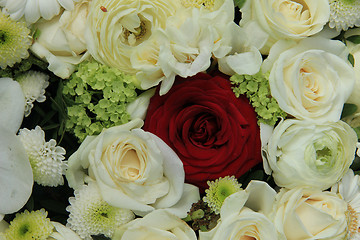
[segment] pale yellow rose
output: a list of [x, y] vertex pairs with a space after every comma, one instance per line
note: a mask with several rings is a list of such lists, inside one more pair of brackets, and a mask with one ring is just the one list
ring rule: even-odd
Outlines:
[[330, 8], [328, 0], [302, 0], [298, 1], [292, 0], [248, 0], [241, 9], [242, 17], [240, 24], [242, 26], [249, 24], [257, 24], [269, 37], [267, 43], [261, 50], [262, 54], [267, 54], [270, 48], [277, 40], [284, 39], [300, 39], [308, 37], [321, 31], [326, 23], [328, 22], [330, 14]]
[[147, 215], [143, 218], [139, 218], [132, 221], [124, 225], [117, 230], [111, 240], [144, 240], [142, 239], [151, 240], [168, 240], [172, 239], [185, 240], [197, 240], [196, 235], [192, 228], [191, 228], [181, 219], [165, 210], [155, 210]]
[[68, 159], [68, 168], [66, 175], [70, 187], [77, 189], [86, 182], [95, 181], [99, 187], [101, 196], [108, 204], [112, 206], [134, 210], [139, 215], [144, 215], [156, 209], [166, 209], [181, 217], [185, 217], [192, 204], [199, 199], [199, 192], [197, 187], [188, 184], [184, 184], [184, 169], [181, 161], [171, 148], [164, 143], [161, 139], [152, 134], [141, 129], [143, 121], [139, 119], [135, 119], [128, 123], [103, 130], [103, 132], [97, 136], [88, 136], [73, 155]]
[[347, 203], [337, 194], [330, 192], [322, 192], [321, 190], [315, 189], [295, 188], [291, 190], [282, 189], [278, 195], [275, 207], [274, 223], [277, 230], [285, 235], [287, 240], [312, 239], [320, 239], [343, 240], [347, 234]]
[[74, 9], [71, 11], [66, 10], [61, 14], [49, 21], [42, 20], [35, 24], [34, 28], [39, 31], [40, 35], [31, 47], [32, 52], [41, 58], [45, 58], [48, 63], [49, 61], [49, 70], [53, 72], [56, 75], [62, 78], [67, 78], [75, 71], [75, 66], [88, 58], [87, 48], [84, 36], [86, 22], [90, 0], [83, 0], [76, 3]]

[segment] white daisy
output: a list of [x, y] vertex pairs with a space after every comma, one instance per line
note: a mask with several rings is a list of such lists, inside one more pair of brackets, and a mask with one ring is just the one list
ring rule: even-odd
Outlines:
[[342, 30], [346, 30], [355, 26], [360, 26], [360, 0], [331, 0], [329, 1], [330, 7], [330, 13], [329, 26], [332, 28], [337, 28], [335, 29], [339, 31]]
[[80, 0], [0, 0], [0, 7], [3, 7], [3, 12], [9, 15], [14, 20], [18, 20], [25, 15], [25, 21], [31, 24], [34, 23], [41, 17], [47, 20], [49, 20], [60, 13], [61, 6], [62, 7], [70, 11], [74, 9], [74, 2], [78, 2]]
[[66, 226], [78, 233], [81, 238], [87, 240], [92, 240], [91, 235], [97, 235], [102, 234], [108, 237], [112, 237], [115, 229], [135, 218], [132, 210], [118, 208], [111, 206], [102, 199], [98, 187], [94, 182], [90, 182], [89, 185], [84, 185], [79, 189], [74, 192], [75, 197], [69, 198], [70, 206], [68, 206], [66, 210], [70, 213]]
[[45, 89], [49, 84], [48, 80], [49, 76], [43, 73], [39, 72], [31, 71], [29, 71], [24, 74], [20, 76], [17, 80], [20, 84], [24, 94], [26, 102], [25, 109], [25, 117], [29, 116], [33, 107], [33, 102], [35, 101], [39, 102], [43, 102], [46, 100], [45, 93]]
[[33, 170], [34, 180], [39, 184], [45, 186], [51, 186], [53, 187], [64, 184], [63, 174], [64, 175], [67, 167], [67, 163], [68, 162], [64, 161], [65, 149], [59, 146], [56, 146], [56, 141], [53, 139], [45, 143], [45, 134], [41, 127], [37, 126], [32, 130], [25, 129], [20, 129], [19, 133], [19, 137], [24, 146], [29, 158], [31, 166]]
[[345, 175], [341, 180], [341, 181], [332, 186], [331, 191], [340, 194], [345, 201], [347, 202], [348, 206], [348, 235], [347, 239], [352, 240], [356, 240], [360, 239], [360, 182], [359, 175], [354, 175], [354, 173], [350, 168]]

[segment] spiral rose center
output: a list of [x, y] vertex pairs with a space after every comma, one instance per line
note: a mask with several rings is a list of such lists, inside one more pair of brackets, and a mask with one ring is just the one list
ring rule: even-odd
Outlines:
[[279, 5], [278, 11], [289, 21], [305, 21], [309, 19], [310, 17], [310, 13], [307, 5], [304, 1], [300, 0], [294, 1], [296, 0], [290, 1], [292, 0], [284, 0], [286, 1], [282, 1]]
[[205, 147], [212, 146], [216, 140], [216, 134], [218, 130], [217, 122], [214, 116], [210, 115], [202, 115], [194, 121], [192, 126], [190, 130], [190, 138], [193, 144], [203, 146]]

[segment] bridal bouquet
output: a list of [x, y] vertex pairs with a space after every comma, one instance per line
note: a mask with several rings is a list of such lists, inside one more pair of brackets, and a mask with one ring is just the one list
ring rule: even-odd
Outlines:
[[358, 139], [360, 135], [360, 27], [360, 0], [4, 0], [0, 1], [0, 240], [130, 240], [151, 239], [212, 240], [241, 239], [245, 240], [360, 239], [360, 155]]

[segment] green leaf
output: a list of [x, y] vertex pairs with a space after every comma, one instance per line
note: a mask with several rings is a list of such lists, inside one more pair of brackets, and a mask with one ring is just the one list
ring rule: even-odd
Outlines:
[[354, 61], [354, 56], [351, 54], [349, 54], [348, 57], [349, 62], [351, 63], [354, 68], [355, 59]]
[[247, 0], [234, 0], [234, 4], [236, 8], [237, 7], [241, 9], [241, 8], [244, 4], [246, 1]]
[[351, 115], [357, 111], [357, 106], [355, 104], [351, 104], [345, 103], [343, 109], [342, 113], [341, 118], [344, 118]]
[[106, 237], [103, 235], [92, 235], [91, 238], [92, 236], [93, 240], [111, 240], [111, 238]]
[[355, 35], [351, 36], [345, 39], [348, 41], [352, 42], [356, 44], [360, 44], [360, 35]]

